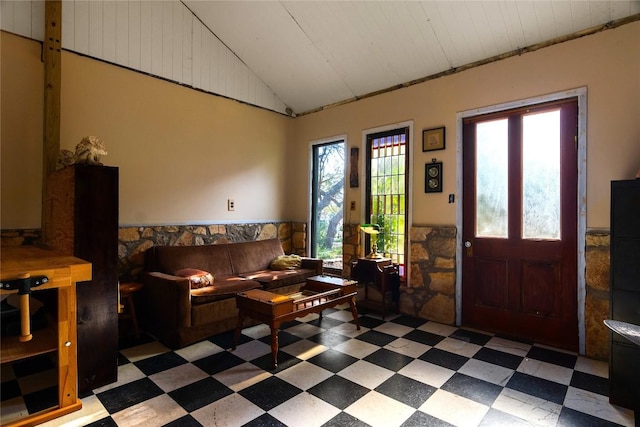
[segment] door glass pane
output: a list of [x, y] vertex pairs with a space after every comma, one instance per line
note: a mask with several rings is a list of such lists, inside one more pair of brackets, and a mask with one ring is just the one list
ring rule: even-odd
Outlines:
[[536, 113], [523, 116], [523, 148], [522, 152], [523, 188], [523, 228], [522, 233], [524, 239], [560, 239], [560, 110]]
[[508, 238], [508, 119], [490, 121], [477, 123], [476, 128], [476, 237], [491, 237]]

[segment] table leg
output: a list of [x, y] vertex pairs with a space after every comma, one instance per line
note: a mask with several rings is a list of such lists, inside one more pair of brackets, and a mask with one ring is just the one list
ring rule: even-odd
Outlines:
[[126, 300], [127, 308], [129, 312], [132, 322], [134, 330], [134, 335], [136, 339], [140, 340], [140, 335], [135, 306], [134, 301], [134, 297], [133, 293], [126, 294]]
[[278, 341], [278, 334], [279, 324], [274, 322], [270, 323], [271, 335], [271, 347], [272, 353], [273, 369], [277, 368], [277, 357], [279, 344]]
[[237, 324], [236, 327], [234, 334], [234, 338], [232, 350], [235, 350], [240, 336], [244, 319], [244, 313], [241, 311], [239, 311]]
[[349, 303], [354, 320], [355, 323], [357, 327], [357, 331], [358, 330], [362, 329], [360, 327], [359, 317], [355, 301], [355, 297], [351, 299], [350, 298]]

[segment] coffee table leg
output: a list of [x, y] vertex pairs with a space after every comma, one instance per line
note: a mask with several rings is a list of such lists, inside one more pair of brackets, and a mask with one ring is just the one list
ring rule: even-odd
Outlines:
[[271, 335], [271, 346], [273, 366], [274, 369], [277, 368], [277, 357], [279, 344], [278, 341], [278, 334], [279, 324], [275, 323], [270, 323]]
[[356, 305], [355, 302], [355, 298], [354, 298], [350, 300], [349, 299], [349, 303], [354, 320], [355, 323], [357, 327], [357, 330], [361, 330], [360, 325], [359, 318]]
[[240, 336], [244, 319], [244, 313], [241, 311], [239, 311], [237, 324], [236, 327], [234, 334], [234, 339], [233, 346], [232, 350], [235, 350]]

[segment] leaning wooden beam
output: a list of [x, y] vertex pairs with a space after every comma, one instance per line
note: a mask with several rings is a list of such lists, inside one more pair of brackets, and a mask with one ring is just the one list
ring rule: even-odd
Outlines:
[[[42, 197], [43, 203], [46, 198], [47, 188], [46, 184], [48, 175], [55, 170], [58, 154], [60, 150], [60, 105], [61, 83], [61, 55], [62, 21], [61, 17], [62, 9], [61, 0], [46, 0], [45, 5], [45, 34], [43, 46], [44, 74], [44, 114], [43, 137], [43, 160]], [[43, 204], [41, 227], [44, 236], [45, 222], [44, 218], [45, 210]]]

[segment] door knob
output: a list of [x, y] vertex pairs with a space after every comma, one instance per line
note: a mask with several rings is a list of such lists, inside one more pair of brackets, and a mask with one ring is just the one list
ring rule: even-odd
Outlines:
[[464, 242], [464, 245], [466, 249], [466, 255], [469, 257], [473, 256], [473, 252], [472, 245], [471, 241], [468, 240]]

